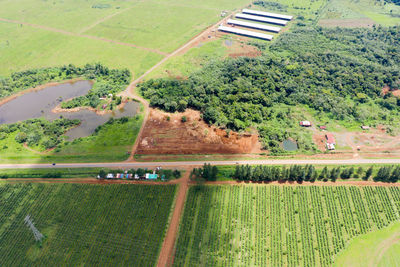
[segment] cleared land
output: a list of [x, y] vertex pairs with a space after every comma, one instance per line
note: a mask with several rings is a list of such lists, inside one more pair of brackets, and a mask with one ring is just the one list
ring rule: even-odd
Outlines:
[[[199, 111], [187, 110], [182, 113], [169, 114], [155, 109], [151, 109], [149, 118], [144, 127], [144, 130], [140, 140], [136, 154], [198, 154], [214, 154], [245, 153], [260, 152], [261, 145], [258, 141], [258, 136], [254, 134], [246, 134], [240, 135], [234, 132], [227, 132], [218, 128], [209, 126], [202, 120]], [[186, 118], [186, 122], [182, 122], [182, 117]]]
[[347, 247], [350, 241], [359, 235], [383, 228], [394, 222], [399, 220], [400, 200], [400, 191], [398, 187], [357, 187], [349, 186], [325, 187], [311, 186], [306, 187], [264, 186], [194, 186], [190, 188], [178, 239], [174, 265], [179, 266], [313, 266], [331, 266], [334, 261], [334, 256]]
[[[101, 186], [70, 184], [14, 184], [0, 184], [0, 242], [0, 265], [7, 266], [33, 265], [38, 266], [74, 265], [155, 266], [161, 247], [176, 190], [176, 186], [116, 185]], [[24, 223], [24, 218], [29, 214], [34, 222], [36, 227], [46, 238], [40, 243], [36, 243], [32, 233]]]

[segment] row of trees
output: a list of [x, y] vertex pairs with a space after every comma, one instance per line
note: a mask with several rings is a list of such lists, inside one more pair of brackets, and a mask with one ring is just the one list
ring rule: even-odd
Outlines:
[[399, 181], [400, 177], [400, 166], [381, 166], [375, 175], [373, 175], [374, 170], [372, 166], [365, 170], [361, 167], [356, 169], [353, 167], [334, 167], [329, 169], [326, 165], [322, 170], [318, 170], [312, 165], [307, 165], [303, 166], [299, 165], [293, 165], [289, 167], [271, 166], [260, 165], [256, 166], [246, 165], [236, 165], [234, 173], [232, 174], [232, 178], [244, 181], [256, 181], [254, 182], [263, 181], [267, 182], [276, 181], [295, 181], [299, 182], [308, 181], [313, 182], [317, 180], [330, 181], [335, 181], [340, 178], [341, 179], [360, 178], [364, 180], [369, 180], [372, 176], [374, 181], [391, 182], [393, 183]]
[[211, 166], [211, 164], [209, 164], [205, 163], [202, 168], [194, 168], [191, 173], [190, 176], [191, 179], [196, 179], [200, 178], [204, 179], [208, 181], [215, 181], [217, 178], [218, 173], [218, 169], [217, 166]]

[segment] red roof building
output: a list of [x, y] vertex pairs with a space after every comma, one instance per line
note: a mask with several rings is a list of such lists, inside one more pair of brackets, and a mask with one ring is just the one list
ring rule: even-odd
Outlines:
[[327, 133], [325, 136], [327, 140], [327, 143], [330, 144], [336, 144], [335, 138], [334, 137], [332, 133]]

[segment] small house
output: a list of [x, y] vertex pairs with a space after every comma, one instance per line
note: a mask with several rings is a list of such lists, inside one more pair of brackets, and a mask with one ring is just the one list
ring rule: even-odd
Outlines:
[[319, 127], [321, 130], [326, 130], [327, 128], [327, 126], [323, 125]]
[[138, 174], [135, 174], [134, 177], [135, 180], [139, 180], [140, 178]]
[[371, 128], [368, 126], [364, 125], [360, 127], [364, 130], [368, 130]]
[[106, 178], [109, 179], [113, 179], [114, 177], [115, 176], [111, 173], [107, 174]]
[[300, 123], [300, 126], [305, 127], [311, 127], [312, 125], [310, 121], [300, 121], [299, 125]]
[[335, 150], [335, 145], [331, 143], [326, 143], [326, 146], [328, 150]]

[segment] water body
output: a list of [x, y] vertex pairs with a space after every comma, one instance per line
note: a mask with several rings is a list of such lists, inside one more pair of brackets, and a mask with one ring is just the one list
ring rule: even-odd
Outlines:
[[296, 151], [298, 148], [297, 143], [295, 141], [288, 139], [286, 140], [284, 140], [282, 144], [284, 149], [284, 150], [289, 151]]
[[130, 117], [136, 115], [139, 104], [135, 102], [129, 102], [122, 108], [100, 116], [93, 111], [85, 109], [77, 112], [68, 112], [54, 113], [51, 111], [63, 101], [76, 97], [86, 95], [93, 85], [88, 81], [79, 81], [77, 82], [51, 86], [41, 90], [24, 94], [0, 106], [0, 124], [10, 124], [29, 119], [36, 118], [44, 118], [50, 120], [54, 120], [63, 117], [69, 119], [79, 119], [82, 124], [70, 130], [65, 134], [70, 140], [91, 135], [97, 127], [103, 124], [112, 118]]

